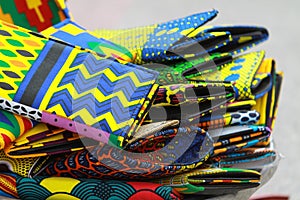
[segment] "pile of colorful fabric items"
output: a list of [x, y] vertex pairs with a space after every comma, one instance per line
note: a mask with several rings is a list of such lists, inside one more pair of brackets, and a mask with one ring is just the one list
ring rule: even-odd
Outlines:
[[279, 155], [273, 147], [272, 132], [283, 73], [276, 71], [274, 59], [266, 59], [264, 51], [251, 52], [247, 50], [268, 39], [268, 32], [265, 28], [253, 26], [207, 25], [218, 15], [216, 9], [163, 23], [123, 30], [106, 30], [88, 31], [74, 21], [63, 0], [1, 0], [0, 7], [0, 158], [0, 196], [23, 199], [203, 199], [241, 191], [245, 189], [259, 187], [261, 178], [261, 170], [267, 166], [273, 165]]

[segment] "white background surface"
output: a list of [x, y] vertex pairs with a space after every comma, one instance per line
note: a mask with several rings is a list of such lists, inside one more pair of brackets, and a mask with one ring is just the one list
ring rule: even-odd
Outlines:
[[259, 25], [267, 27], [270, 33], [270, 39], [265, 43], [255, 49], [265, 49], [267, 52], [267, 57], [274, 57], [277, 62], [278, 69], [285, 72], [284, 82], [274, 134], [278, 149], [285, 157], [280, 163], [279, 168], [274, 176], [267, 185], [261, 188], [257, 193], [260, 194], [269, 194], [273, 193], [286, 194], [290, 195], [292, 199], [300, 199], [300, 112], [300, 39], [300, 1], [294, 0], [225, 0], [221, 1], [213, 0], [135, 0], [92, 0], [78, 1], [72, 0], [68, 2], [69, 8], [72, 12], [75, 19], [79, 24], [91, 30], [98, 28], [125, 28], [162, 22], [199, 12], [210, 10], [213, 8], [219, 10], [219, 15], [211, 24], [245, 24]]

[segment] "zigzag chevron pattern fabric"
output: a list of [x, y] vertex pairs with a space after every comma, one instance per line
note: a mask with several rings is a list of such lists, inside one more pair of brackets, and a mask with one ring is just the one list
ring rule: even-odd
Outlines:
[[[16, 102], [44, 111], [55, 114], [62, 117], [66, 117], [77, 122], [99, 129], [111, 134], [112, 137], [108, 140], [118, 146], [122, 146], [123, 140], [127, 138], [139, 125], [146, 113], [148, 107], [153, 99], [157, 87], [154, 83], [158, 74], [153, 71], [149, 70], [131, 64], [123, 65], [114, 60], [101, 58], [73, 47], [52, 40], [48, 40], [41, 38], [30, 32], [26, 32], [3, 22], [1, 25], [1, 32], [4, 37], [1, 37], [0, 43], [9, 43], [11, 47], [9, 50], [2, 50], [3, 60], [6, 64], [1, 70], [2, 75], [7, 71], [13, 72], [19, 69], [15, 63], [25, 63], [26, 67], [22, 71], [19, 76], [1, 76], [2, 79], [8, 79], [9, 81], [1, 82], [1, 97]], [[32, 39], [32, 43], [41, 45], [37, 46], [39, 51], [31, 48], [31, 52], [22, 49], [31, 47], [25, 43], [9, 42], [14, 34], [23, 39]], [[11, 59], [15, 60], [13, 63]], [[29, 58], [31, 62], [27, 61]]]

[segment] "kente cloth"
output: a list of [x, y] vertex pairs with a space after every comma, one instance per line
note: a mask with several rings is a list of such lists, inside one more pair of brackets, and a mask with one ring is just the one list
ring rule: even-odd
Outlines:
[[34, 175], [40, 171], [41, 167], [45, 162], [48, 158], [47, 157], [43, 158], [16, 158], [12, 158], [6, 155], [4, 151], [2, 150], [0, 150], [0, 171], [3, 172], [8, 172], [15, 173], [21, 176], [26, 177], [30, 177]]
[[185, 173], [169, 177], [164, 178], [159, 180], [155, 180], [155, 182], [165, 185], [170, 186], [177, 191], [182, 194], [205, 195], [214, 195], [231, 194], [239, 191], [243, 189], [253, 188], [260, 185], [260, 173], [256, 171], [252, 170], [241, 169], [229, 168], [205, 168], [203, 169], [197, 169], [190, 172]]
[[207, 160], [211, 153], [213, 148], [212, 140], [208, 134], [200, 129], [195, 127], [189, 128], [181, 128], [183, 127], [169, 131], [177, 132], [177, 137], [170, 141], [166, 147], [154, 152], [140, 153], [135, 153], [115, 148], [111, 146], [100, 143], [97, 147], [89, 150], [84, 150], [65, 155], [58, 156], [52, 160], [48, 160], [40, 175], [49, 176], [65, 176], [77, 178], [81, 177], [111, 179], [113, 178], [118, 179], [147, 179], [156, 178], [189, 171], [201, 165]]
[[237, 100], [241, 100], [256, 99], [260, 98], [269, 91], [272, 87], [272, 79], [269, 73], [258, 74], [258, 68], [262, 65], [265, 53], [263, 50], [258, 52], [253, 52], [242, 55], [234, 58], [232, 62], [224, 65], [220, 70], [210, 73], [192, 78], [193, 80], [202, 81], [227, 81], [232, 82], [235, 90], [236, 94], [235, 96]]
[[68, 9], [65, 4], [64, 0], [33, 0], [35, 1], [29, 0], [0, 0], [0, 20], [26, 28], [30, 30], [39, 32], [60, 22], [66, 19], [66, 18], [70, 18], [70, 14]]
[[232, 153], [227, 154], [223, 154], [212, 157], [207, 161], [207, 163], [211, 162], [211, 167], [232, 168], [253, 169], [261, 169], [265, 166], [268, 165], [273, 164], [278, 157], [278, 152], [273, 148], [275, 147], [267, 147], [259, 148], [254, 147], [250, 148], [246, 148]]
[[193, 58], [201, 56], [203, 57], [207, 57], [209, 53], [229, 53], [232, 55], [240, 53], [264, 41], [268, 38], [268, 33], [266, 29], [262, 27], [248, 26], [202, 26], [206, 23], [218, 15], [216, 10], [205, 12], [185, 17], [163, 23], [139, 27], [120, 30], [108, 30], [104, 29], [95, 31], [100, 37], [104, 38], [126, 47], [137, 55], [135, 62], [139, 64], [148, 63], [161, 63], [176, 62], [180, 60]]
[[0, 52], [1, 56], [0, 79], [0, 109], [37, 121], [50, 124], [107, 143], [121, 147], [124, 141], [139, 127], [151, 105], [158, 86], [155, 82], [157, 76], [156, 72], [129, 63], [124, 65], [113, 59], [105, 59], [86, 51], [52, 39], [47, 39], [37, 33], [26, 30], [2, 21], [0, 25]]
[[213, 138], [214, 142], [214, 151], [213, 155], [223, 154], [225, 153], [227, 154], [242, 149], [252, 147], [260, 142], [261, 142], [269, 138], [271, 134], [271, 130], [267, 127], [263, 126], [251, 125], [244, 125], [242, 126], [234, 126], [226, 127], [219, 129], [210, 130], [209, 134]]
[[111, 199], [124, 199], [135, 200], [144, 199], [151, 200], [155, 199], [162, 200], [166, 199], [171, 200], [176, 200], [181, 199], [181, 195], [168, 186], [163, 186], [159, 184], [146, 182], [123, 182], [116, 180], [83, 179], [78, 179], [62, 177], [41, 177], [27, 178], [11, 173], [0, 173], [0, 195], [3, 196], [25, 200], [36, 199], [53, 199], [76, 200], [85, 200], [92, 199], [96, 200]]

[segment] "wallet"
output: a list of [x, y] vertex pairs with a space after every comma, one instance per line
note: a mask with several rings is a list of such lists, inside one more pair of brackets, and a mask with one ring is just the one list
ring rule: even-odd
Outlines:
[[44, 39], [40, 34], [28, 31], [2, 21], [1, 26], [1, 45], [5, 47], [1, 49], [2, 56], [1, 60], [2, 64], [0, 71], [1, 75], [0, 82], [0, 105], [1, 109], [36, 121], [50, 124], [94, 139], [121, 147], [124, 140], [132, 135], [142, 122], [152, 102], [158, 86], [155, 82], [157, 76], [156, 72], [131, 64], [124, 65], [113, 59], [104, 59], [75, 47], [53, 40]]
[[182, 60], [188, 60], [199, 57], [205, 57], [212, 53], [229, 53], [232, 55], [243, 52], [256, 45], [264, 41], [268, 38], [268, 33], [266, 29], [262, 27], [248, 26], [202, 26], [206, 23], [218, 15], [216, 10], [212, 10], [212, 11], [196, 14], [160, 24], [149, 25], [147, 26], [121, 30], [98, 30], [94, 32], [100, 37], [106, 39], [123, 46], [136, 53], [137, 56], [134, 62], [138, 64], [151, 63], [170, 63]]
[[[208, 159], [212, 152], [213, 146], [212, 140], [209, 135], [198, 128], [182, 128], [170, 130], [168, 131], [174, 133], [178, 132], [176, 138], [169, 142], [166, 148], [162, 148], [157, 151], [133, 152], [123, 150], [101, 143], [97, 146], [88, 150], [77, 151], [70, 154], [61, 155], [53, 157], [46, 162], [42, 170], [36, 175], [49, 176], [64, 176], [76, 178], [85, 178], [109, 179], [116, 178], [118, 179], [147, 180], [160, 177], [164, 177], [179, 173], [185, 172], [200, 166]], [[126, 148], [129, 149], [130, 145]]]
[[199, 81], [227, 81], [232, 82], [235, 90], [236, 96], [235, 94], [237, 100], [242, 100], [257, 99], [261, 97], [269, 91], [272, 87], [272, 78], [267, 74], [257, 74], [259, 68], [263, 62], [264, 57], [265, 53], [263, 50], [259, 52], [253, 52], [239, 56], [233, 59], [231, 63], [226, 64], [218, 71], [211, 73], [192, 78], [192, 80]]
[[226, 127], [219, 129], [210, 130], [209, 134], [213, 138], [214, 142], [214, 151], [213, 155], [223, 154], [225, 153], [227, 154], [245, 148], [252, 147], [258, 143], [270, 137], [271, 131], [268, 127], [263, 126], [251, 125], [244, 125], [242, 126], [236, 126]]
[[189, 195], [187, 194], [200, 195], [210, 195], [215, 196], [234, 193], [244, 189], [254, 188], [260, 185], [260, 173], [256, 171], [252, 170], [239, 169], [231, 168], [206, 168], [194, 170], [190, 172], [177, 175], [159, 180], [156, 182], [165, 185], [170, 186], [177, 191], [182, 194]]

